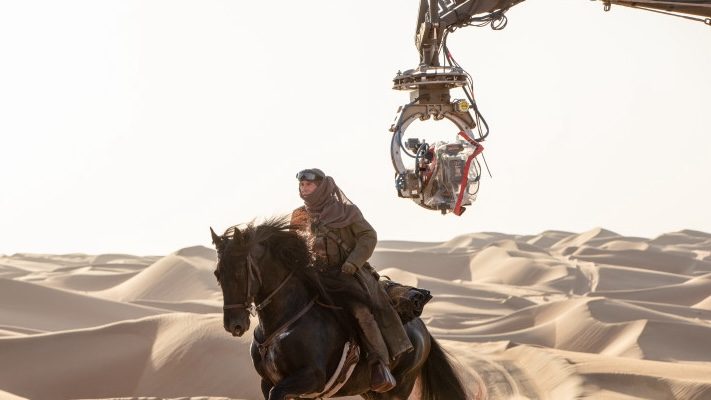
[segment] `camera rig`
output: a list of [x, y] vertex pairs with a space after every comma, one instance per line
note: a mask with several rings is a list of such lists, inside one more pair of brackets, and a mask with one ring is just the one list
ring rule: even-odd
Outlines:
[[[400, 107], [390, 130], [393, 134], [391, 145], [391, 157], [396, 173], [396, 187], [399, 197], [410, 198], [422, 207], [432, 210], [438, 210], [445, 214], [451, 211], [456, 215], [461, 215], [469, 204], [475, 199], [480, 180], [481, 170], [479, 163], [474, 160], [483, 150], [483, 146], [474, 138], [472, 130], [477, 126], [470, 112], [470, 104], [465, 100], [451, 100], [450, 89], [465, 87], [468, 81], [468, 75], [459, 67], [422, 66], [417, 69], [399, 72], [394, 79], [394, 90], [410, 90], [411, 102]], [[423, 121], [431, 118], [437, 121], [446, 119], [452, 122], [458, 129], [458, 138], [451, 142], [440, 142], [429, 144], [423, 140], [415, 139], [404, 140], [404, 134], [411, 123], [418, 119]], [[406, 168], [402, 155], [416, 159], [413, 168]]]

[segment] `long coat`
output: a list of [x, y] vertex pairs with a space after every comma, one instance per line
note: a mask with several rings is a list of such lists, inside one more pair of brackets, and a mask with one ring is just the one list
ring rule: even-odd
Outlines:
[[340, 273], [342, 283], [357, 291], [366, 291], [370, 300], [371, 310], [379, 326], [391, 356], [393, 358], [411, 349], [412, 345], [405, 331], [399, 316], [390, 303], [390, 298], [378, 282], [377, 274], [367, 261], [372, 255], [377, 243], [377, 233], [365, 219], [341, 228], [329, 228], [313, 224], [305, 207], [300, 207], [293, 211], [291, 221], [294, 226], [310, 234], [314, 241], [314, 250], [317, 254], [316, 266], [335, 272], [346, 262], [353, 264], [357, 267], [356, 273], [352, 276]]

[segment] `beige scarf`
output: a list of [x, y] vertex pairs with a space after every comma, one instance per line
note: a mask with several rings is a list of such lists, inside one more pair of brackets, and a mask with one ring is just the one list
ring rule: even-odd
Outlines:
[[316, 189], [315, 191], [308, 195], [299, 195], [304, 201], [306, 209], [314, 223], [331, 228], [341, 228], [364, 219], [358, 207], [349, 200], [336, 184], [332, 177], [327, 176]]

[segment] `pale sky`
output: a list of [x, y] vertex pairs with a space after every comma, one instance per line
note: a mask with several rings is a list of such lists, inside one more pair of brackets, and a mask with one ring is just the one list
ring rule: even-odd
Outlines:
[[[334, 177], [384, 239], [446, 240], [460, 234], [485, 231], [531, 234], [550, 229], [580, 232], [599, 226], [627, 235], [652, 236], [684, 228], [711, 231], [711, 28], [701, 23], [618, 7], [605, 14], [601, 3], [584, 0], [528, 0], [509, 11], [507, 29], [465, 28], [450, 35], [449, 46], [457, 60], [474, 76], [476, 99], [492, 130], [484, 151], [494, 178], [484, 177], [478, 200], [461, 218], [429, 211], [396, 196], [389, 152], [390, 127], [397, 108], [408, 101], [408, 93], [391, 90], [394, 73], [417, 66], [418, 55], [413, 42], [418, 1], [142, 1], [0, 1], [0, 252], [165, 254], [190, 245], [210, 245], [209, 226], [220, 232], [232, 224], [284, 213], [300, 205], [294, 174], [302, 168], [319, 167]], [[454, 139], [455, 130], [445, 121], [414, 126], [411, 132]]]

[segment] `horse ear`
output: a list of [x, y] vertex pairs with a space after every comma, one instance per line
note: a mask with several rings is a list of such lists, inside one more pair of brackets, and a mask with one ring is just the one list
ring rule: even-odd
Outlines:
[[211, 237], [212, 235], [212, 241], [218, 248], [222, 246], [222, 238], [216, 234], [212, 228], [210, 226]]
[[233, 235], [233, 239], [236, 243], [240, 243], [244, 240], [242, 232], [236, 227], [234, 227]]

